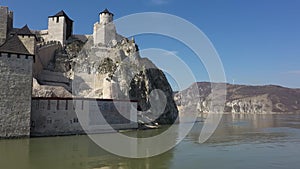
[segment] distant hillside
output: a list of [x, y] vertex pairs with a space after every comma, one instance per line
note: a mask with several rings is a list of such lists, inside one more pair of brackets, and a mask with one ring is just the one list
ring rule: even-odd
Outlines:
[[[256, 114], [281, 113], [300, 113], [300, 89], [292, 89], [274, 85], [258, 86], [238, 85], [226, 84], [227, 90], [225, 109], [225, 113], [243, 113]], [[203, 112], [205, 113], [212, 112], [208, 106], [211, 102], [209, 96], [211, 93], [211, 85], [216, 85], [219, 83], [198, 82], [193, 84], [188, 88], [182, 91], [178, 92], [174, 94], [174, 98], [181, 113], [187, 113], [187, 111], [191, 111], [191, 106], [199, 112]], [[195, 95], [196, 90], [200, 93]]]

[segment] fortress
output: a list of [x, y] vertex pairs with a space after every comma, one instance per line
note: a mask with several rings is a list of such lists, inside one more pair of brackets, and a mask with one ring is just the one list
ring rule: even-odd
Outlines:
[[[125, 40], [131, 50], [137, 50], [135, 43], [117, 34], [116, 29], [113, 23], [113, 14], [106, 9], [99, 14], [100, 21], [94, 24], [94, 31], [92, 35], [73, 35], [73, 22], [63, 10], [54, 15], [48, 17], [48, 30], [32, 30], [26, 25], [21, 28], [14, 28], [13, 23], [13, 12], [6, 7], [1, 6], [0, 9], [0, 108], [0, 138], [59, 135], [76, 134], [85, 133], [81, 125], [75, 110], [80, 110], [79, 113], [89, 113], [87, 122], [88, 132], [97, 133], [110, 128], [104, 122], [97, 120], [94, 109], [100, 108], [103, 116], [113, 129], [137, 128], [137, 110], [131, 107], [136, 104], [136, 101], [126, 100], [112, 100], [113, 96], [111, 87], [107, 90], [101, 91], [101, 97], [93, 96], [96, 100], [84, 97], [73, 99], [71, 94], [66, 97], [32, 97], [33, 86], [37, 85], [62, 87], [67, 93], [71, 91], [71, 73], [72, 65], [68, 62], [59, 61], [69, 56], [62, 52], [70, 43], [79, 44], [84, 44], [89, 38], [93, 40], [95, 45], [101, 46], [104, 51], [117, 44]], [[53, 60], [61, 64], [53, 65]], [[89, 69], [89, 74], [93, 74], [93, 69]], [[121, 114], [117, 114], [118, 110], [122, 110]]]

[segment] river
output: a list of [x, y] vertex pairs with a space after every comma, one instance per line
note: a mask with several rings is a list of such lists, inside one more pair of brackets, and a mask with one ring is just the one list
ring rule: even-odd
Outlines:
[[[22, 139], [0, 140], [0, 169], [222, 169], [230, 169], [237, 168], [250, 169], [254, 168], [265, 169], [299, 169], [300, 161], [300, 115], [293, 115], [224, 115], [216, 131], [208, 141], [202, 144], [197, 142], [203, 123], [198, 121], [185, 139], [174, 148], [160, 155], [151, 158], [135, 159], [125, 158], [114, 155], [100, 148], [90, 140], [88, 136], [77, 136], [53, 137]], [[164, 129], [157, 130], [135, 131], [129, 133], [147, 137], [154, 134]]]

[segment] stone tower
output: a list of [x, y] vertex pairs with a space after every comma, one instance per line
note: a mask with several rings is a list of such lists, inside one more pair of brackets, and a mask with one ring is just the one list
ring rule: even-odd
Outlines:
[[6, 7], [0, 6], [0, 46], [5, 42], [8, 36], [8, 33], [12, 30], [13, 26], [13, 12], [8, 10], [8, 7]]
[[113, 21], [113, 18], [114, 14], [108, 11], [110, 10], [106, 9], [105, 10], [99, 13], [100, 24], [103, 24], [104, 25], [109, 23]]
[[36, 42], [36, 40], [37, 42], [36, 35], [31, 32], [27, 25], [26, 25], [18, 31], [16, 33], [18, 37], [26, 48], [29, 53], [33, 55], [35, 55]]
[[32, 65], [34, 61], [34, 55], [28, 51], [26, 47], [22, 42], [22, 41], [17, 34], [15, 34], [7, 40], [0, 48], [0, 99], [0, 138], [22, 137], [25, 136], [30, 137], [30, 128], [31, 106], [32, 80]]
[[73, 29], [73, 21], [68, 17], [64, 11], [61, 11], [56, 14], [48, 17], [48, 40], [51, 40], [58, 41], [63, 45], [65, 44], [67, 39], [72, 35]]
[[113, 18], [114, 14], [112, 13], [107, 9], [103, 10], [105, 11], [100, 12], [99, 17], [100, 21], [94, 24], [94, 30], [93, 34], [94, 42], [95, 45], [99, 44], [99, 43], [103, 45], [109, 45], [114, 44], [116, 43], [116, 39], [117, 33], [116, 35], [116, 30], [115, 26], [113, 22]]

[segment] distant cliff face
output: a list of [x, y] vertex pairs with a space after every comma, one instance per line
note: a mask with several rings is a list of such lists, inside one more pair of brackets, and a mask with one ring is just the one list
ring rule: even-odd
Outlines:
[[[227, 84], [227, 90], [226, 101], [224, 111], [226, 113], [238, 113], [257, 114], [280, 113], [300, 113], [300, 89], [291, 89], [278, 86], [271, 85], [265, 86], [257, 86], [235, 85]], [[211, 92], [211, 83], [202, 82], [195, 83], [187, 89], [177, 93], [173, 96], [182, 114], [187, 113], [188, 107], [194, 107], [194, 111], [207, 113], [213, 112], [208, 106], [211, 102], [209, 96]], [[191, 97], [191, 92], [196, 89], [200, 90], [199, 91], [199, 95]]]

